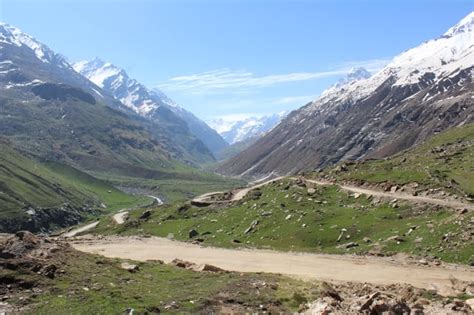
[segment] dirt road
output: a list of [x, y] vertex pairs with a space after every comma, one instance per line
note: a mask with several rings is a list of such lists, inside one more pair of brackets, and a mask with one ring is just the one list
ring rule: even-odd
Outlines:
[[234, 193], [231, 199], [230, 200], [222, 201], [213, 201], [208, 198], [212, 197], [212, 196], [225, 193], [224, 191], [212, 192], [208, 193], [198, 196], [193, 199], [193, 202], [201, 203], [202, 202], [216, 203], [225, 202], [237, 201], [243, 199], [251, 190], [264, 186], [268, 184], [282, 179], [286, 177], [282, 176], [280, 177], [274, 178], [252, 186], [235, 190], [232, 192]]
[[66, 233], [61, 236], [65, 237], [73, 237], [81, 233], [85, 232], [94, 228], [98, 225], [99, 221], [97, 221], [92, 223], [73, 229]]
[[[356, 186], [342, 185], [337, 185], [344, 190], [352, 192], [386, 198], [390, 198], [394, 199], [405, 200], [422, 203], [427, 203], [445, 206], [453, 208], [465, 208], [474, 210], [474, 205], [458, 201], [449, 200], [434, 198], [423, 196], [414, 196], [408, 193], [396, 192], [395, 193], [373, 190], [366, 188]], [[316, 180], [304, 179], [308, 182], [313, 183], [319, 185], [330, 185], [331, 183]]]
[[127, 210], [122, 210], [114, 215], [113, 216], [113, 220], [118, 224], [122, 224], [124, 223], [127, 216], [129, 215], [129, 211]]
[[160, 259], [168, 262], [177, 258], [200, 264], [206, 263], [214, 265], [230, 271], [279, 273], [306, 279], [314, 279], [337, 282], [353, 281], [358, 282], [367, 282], [375, 284], [385, 284], [406, 283], [420, 288], [433, 289], [444, 295], [452, 294], [452, 287], [451, 278], [466, 281], [474, 281], [474, 268], [461, 266], [449, 265], [442, 267], [432, 267], [420, 266], [396, 260], [392, 261], [388, 258], [298, 253], [263, 250], [235, 250], [200, 246], [156, 237], [144, 238], [110, 237], [103, 239], [88, 239], [72, 241], [72, 245], [78, 250], [117, 258], [131, 259], [141, 261]]

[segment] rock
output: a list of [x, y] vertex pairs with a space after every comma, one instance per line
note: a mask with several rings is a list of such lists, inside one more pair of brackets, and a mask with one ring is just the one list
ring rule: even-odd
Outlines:
[[394, 185], [396, 186], [392, 186], [390, 189], [391, 194], [392, 193], [396, 193], [398, 189], [398, 186]]
[[472, 309], [470, 310], [474, 310], [474, 298], [469, 299], [465, 300], [465, 304], [469, 306]]
[[285, 219], [286, 220], [290, 220], [292, 217], [292, 215], [290, 214], [286, 216]]
[[320, 297], [321, 296], [325, 296], [330, 297], [338, 301], [343, 301], [342, 297], [339, 294], [330, 284], [326, 282], [322, 282], [321, 285]]
[[189, 269], [196, 266], [195, 264], [190, 262], [179, 259], [174, 259], [170, 264], [177, 267], [182, 268]]
[[362, 195], [359, 193], [354, 193], [353, 196], [356, 200], [357, 199]]
[[336, 247], [339, 248], [343, 248], [347, 249], [355, 247], [358, 247], [359, 245], [358, 243], [354, 242], [347, 242], [349, 243], [342, 244]]
[[420, 259], [418, 262], [423, 265], [428, 265], [428, 261], [425, 259]]
[[374, 292], [376, 293], [371, 294], [362, 304], [360, 307], [360, 311], [364, 311], [369, 309], [369, 308], [372, 304], [373, 303], [375, 298], [376, 298], [381, 294], [378, 292]]
[[365, 243], [371, 243], [372, 241], [370, 238], [366, 237], [364, 237], [363, 240]]
[[191, 229], [188, 234], [189, 239], [190, 238], [193, 238], [199, 235], [199, 232], [197, 230], [193, 229]]
[[151, 210], [147, 210], [143, 212], [139, 218], [143, 220], [146, 220], [150, 218], [152, 213], [152, 211]]
[[202, 265], [201, 265], [195, 269], [194, 269], [195, 271], [208, 272], [227, 272], [223, 269], [209, 264], [204, 264]]
[[130, 264], [126, 262], [122, 262], [124, 263], [121, 263], [120, 267], [123, 269], [133, 273], [139, 271], [139, 266], [134, 264]]
[[308, 188], [307, 190], [307, 194], [310, 195], [312, 195], [316, 193], [316, 189], [312, 188]]
[[394, 236], [392, 236], [388, 238], [387, 237], [387, 241], [392, 241], [403, 242], [406, 240], [401, 237], [397, 235]]
[[268, 217], [266, 216], [271, 216], [274, 214], [270, 211], [266, 212], [261, 213], [261, 216]]
[[259, 223], [259, 221], [258, 220], [254, 220], [254, 222], [253, 220], [251, 224], [244, 232], [244, 234], [248, 234], [254, 230]]
[[332, 313], [332, 309], [329, 302], [324, 299], [317, 299], [319, 300], [314, 301], [308, 305], [308, 309], [302, 314], [309, 315], [327, 315]]

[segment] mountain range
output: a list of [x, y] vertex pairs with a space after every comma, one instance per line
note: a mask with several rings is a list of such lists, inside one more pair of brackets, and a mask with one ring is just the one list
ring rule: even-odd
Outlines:
[[208, 121], [208, 124], [215, 130], [231, 145], [241, 142], [245, 142], [252, 139], [256, 139], [262, 136], [279, 123], [287, 114], [287, 112], [281, 112], [281, 113], [266, 115], [254, 115], [241, 117], [241, 115], [216, 118]]
[[245, 176], [260, 176], [272, 173], [284, 174], [316, 169], [345, 160], [357, 160], [371, 158], [383, 158], [394, 154], [423, 141], [429, 136], [451, 127], [462, 125], [473, 121], [474, 108], [473, 104], [474, 94], [474, 39], [473, 35], [474, 11], [440, 37], [426, 42], [397, 56], [386, 66], [374, 75], [367, 78], [358, 76], [356, 81], [350, 78], [335, 85], [327, 90], [316, 100], [291, 113], [278, 125], [262, 138], [238, 155], [220, 166], [218, 170], [226, 174]]
[[186, 129], [197, 138], [203, 142], [210, 150], [214, 154], [228, 146], [228, 145], [216, 131], [209, 127], [206, 123], [195, 116], [195, 115], [179, 106], [161, 91], [157, 89], [150, 89], [136, 80], [129, 77], [125, 71], [108, 62], [103, 61], [98, 58], [88, 61], [82, 61], [78, 62], [73, 65], [74, 69], [107, 92], [114, 96], [119, 101], [139, 115], [159, 124], [164, 124], [172, 122], [175, 124], [175, 130], [179, 129], [176, 125], [182, 129]]

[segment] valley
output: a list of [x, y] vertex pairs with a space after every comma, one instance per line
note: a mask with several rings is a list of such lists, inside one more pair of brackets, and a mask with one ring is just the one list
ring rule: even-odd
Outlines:
[[[117, 8], [137, 9], [125, 0], [112, 9], [99, 1], [96, 5], [101, 17], [94, 32], [81, 16], [81, 36], [63, 20], [64, 31], [73, 34], [66, 45], [53, 42], [62, 33], [44, 28], [37, 32], [72, 56], [66, 57], [17, 27], [0, 21], [0, 314], [332, 314], [472, 314], [474, 307], [474, 43], [474, 13], [472, 9], [455, 23], [417, 10], [426, 20], [417, 22], [417, 31], [392, 26], [387, 18], [382, 27], [370, 25], [370, 45], [347, 35], [365, 23], [375, 23], [374, 16], [347, 27], [333, 14], [328, 27], [314, 27], [323, 18], [304, 18], [331, 4], [302, 3], [276, 13], [282, 2], [263, 7], [278, 18], [277, 26], [252, 5], [252, 19], [235, 20], [239, 8], [251, 4], [231, 3], [235, 10], [206, 20], [206, 14], [217, 9], [201, 3], [190, 13], [157, 10], [172, 4], [138, 3], [140, 20], [132, 14], [116, 18]], [[248, 42], [256, 71], [239, 65], [244, 50], [234, 47]], [[297, 21], [288, 13], [300, 6], [309, 8], [299, 12]], [[200, 21], [191, 28], [180, 28], [198, 16]], [[392, 58], [374, 58], [373, 52], [381, 56], [389, 50]], [[400, 26], [410, 22], [407, 9], [403, 16]], [[278, 39], [279, 46], [261, 47]], [[173, 29], [173, 38], [160, 39]], [[362, 49], [366, 60], [356, 61]], [[93, 10], [86, 16], [95, 22]], [[377, 35], [385, 26], [388, 34]], [[262, 31], [259, 37], [249, 27]], [[207, 25], [205, 32], [192, 33]]]

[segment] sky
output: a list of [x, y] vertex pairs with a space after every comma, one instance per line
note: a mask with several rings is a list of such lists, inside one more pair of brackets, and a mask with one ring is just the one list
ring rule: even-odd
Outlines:
[[267, 114], [295, 109], [318, 97], [321, 92], [345, 75], [352, 67], [363, 66], [373, 73], [384, 66], [392, 57], [427, 40], [438, 37], [474, 9], [474, 0], [400, 0], [396, 1], [364, 0], [355, 1], [329, 0], [322, 1], [274, 0], [197, 0], [193, 1], [99, 0], [0, 0], [0, 20], [20, 28], [72, 61], [76, 61], [98, 57], [125, 69], [131, 77], [151, 88], [159, 88], [180, 105], [206, 120], [221, 117], [243, 116], [253, 114]]

